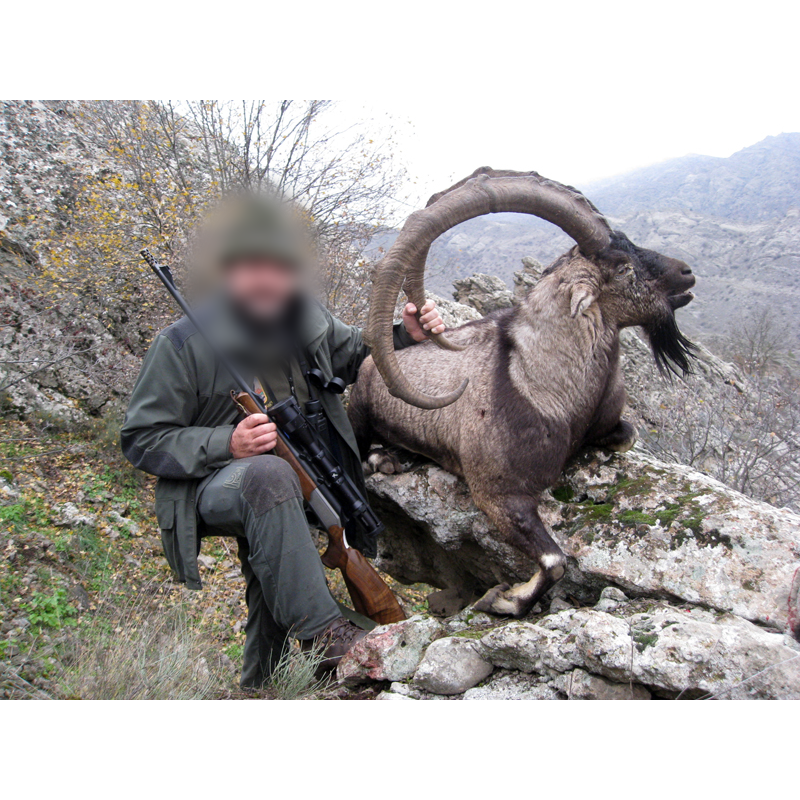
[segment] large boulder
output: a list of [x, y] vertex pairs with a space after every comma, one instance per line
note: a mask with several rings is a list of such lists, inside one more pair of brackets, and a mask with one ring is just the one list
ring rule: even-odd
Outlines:
[[[568, 467], [560, 484], [544, 497], [539, 512], [568, 558], [567, 574], [555, 591], [589, 603], [597, 600], [603, 587], [614, 584], [633, 597], [671, 598], [735, 615], [783, 631], [792, 619], [797, 626], [797, 590], [791, 587], [800, 563], [800, 516], [751, 499], [687, 466], [663, 463], [640, 451], [618, 456], [590, 450]], [[371, 497], [387, 528], [379, 541], [378, 566], [404, 583], [423, 582], [441, 588], [457, 587], [464, 596], [477, 595], [495, 584], [528, 580], [537, 566], [519, 551], [503, 543], [486, 516], [475, 507], [465, 483], [431, 463], [417, 463], [403, 474], [390, 476], [376, 473], [367, 480]]]
[[472, 688], [489, 676], [493, 670], [492, 664], [481, 656], [472, 640], [468, 638], [448, 637], [434, 641], [428, 648], [414, 676], [414, 684], [424, 690], [441, 695], [451, 695], [460, 694]]
[[403, 681], [413, 676], [431, 642], [444, 635], [444, 627], [435, 619], [419, 615], [400, 622], [375, 628], [368, 636], [356, 643], [340, 662], [337, 671], [338, 681], [348, 684], [356, 684], [368, 681]]
[[477, 310], [480, 314], [485, 315], [499, 309], [512, 307], [514, 300], [514, 295], [507, 287], [504, 281], [500, 278], [492, 275], [482, 274], [475, 274], [469, 277], [453, 281], [454, 297], [457, 302], [471, 306]]

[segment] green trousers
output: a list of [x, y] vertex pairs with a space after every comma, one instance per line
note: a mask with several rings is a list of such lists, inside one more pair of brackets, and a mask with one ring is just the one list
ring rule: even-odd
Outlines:
[[299, 483], [295, 474], [286, 462], [274, 456], [264, 455], [235, 461], [205, 479], [198, 489], [197, 509], [201, 520], [203, 536], [235, 536], [239, 544], [239, 556], [246, 583], [248, 614], [241, 684], [243, 688], [258, 688], [264, 683], [281, 654], [288, 638], [310, 639], [343, 614], [327, 587], [324, 570], [310, 534], [304, 511]]

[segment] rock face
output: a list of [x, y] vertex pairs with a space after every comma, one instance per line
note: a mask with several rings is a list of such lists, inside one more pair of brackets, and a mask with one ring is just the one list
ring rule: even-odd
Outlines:
[[[108, 156], [85, 140], [74, 121], [79, 109], [70, 102], [1, 101], [0, 106], [0, 329], [0, 388], [5, 402], [20, 414], [67, 422], [86, 422], [86, 414], [76, 406], [80, 405], [92, 414], [110, 411], [109, 401], [117, 402], [131, 387], [140, 363], [134, 352], [144, 336], [151, 339], [152, 331], [140, 332], [126, 322], [125, 310], [113, 313], [101, 309], [96, 298], [74, 296], [70, 291], [49, 294], [51, 279], [43, 273], [40, 258], [50, 240], [59, 238], [59, 227], [68, 219], [65, 210], [74, 202], [78, 185], [89, 177], [113, 168]], [[138, 297], [132, 305], [136, 308], [141, 301]]]
[[[792, 610], [790, 599], [793, 578], [800, 564], [800, 516], [748, 498], [688, 467], [665, 464], [636, 451], [621, 456], [590, 452], [567, 469], [561, 484], [539, 506], [542, 517], [569, 559], [567, 574], [559, 590], [586, 601], [596, 601], [605, 585], [614, 584], [633, 596], [672, 598], [725, 612], [777, 629], [786, 629]], [[474, 505], [464, 482], [428, 462], [398, 476], [372, 475], [367, 484], [387, 529], [379, 544], [378, 565], [402, 582], [425, 582], [440, 588], [470, 586], [476, 594], [498, 583], [525, 581], [534, 573], [534, 563], [500, 542], [485, 516]]]
[[457, 327], [471, 321], [480, 319], [483, 316], [474, 307], [451, 300], [429, 292], [428, 297], [435, 300], [437, 307], [444, 322], [448, 328]]
[[[568, 557], [567, 574], [540, 606], [527, 621], [511, 622], [466, 610], [446, 621], [442, 630], [456, 635], [436, 640], [406, 672], [412, 683], [393, 685], [388, 692], [416, 698], [525, 699], [773, 698], [800, 698], [800, 516], [748, 498], [688, 467], [663, 463], [644, 453], [633, 451], [620, 456], [588, 451], [568, 467], [561, 482], [540, 504], [541, 516]], [[403, 475], [371, 475], [367, 484], [387, 529], [379, 544], [378, 565], [403, 582], [425, 582], [441, 588], [457, 587], [461, 596], [475, 596], [496, 583], [527, 580], [535, 565], [499, 542], [486, 517], [475, 507], [463, 482], [433, 464], [416, 462]], [[349, 672], [362, 680], [384, 673], [369, 667]], [[396, 647], [397, 633], [380, 635]], [[378, 646], [367, 637], [362, 645], [371, 652]], [[372, 652], [370, 665], [382, 661]]]

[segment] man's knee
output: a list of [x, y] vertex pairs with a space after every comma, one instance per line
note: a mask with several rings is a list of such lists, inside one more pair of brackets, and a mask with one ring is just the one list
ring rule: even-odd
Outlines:
[[242, 497], [249, 504], [256, 516], [260, 516], [275, 507], [291, 499], [302, 500], [302, 494], [298, 478], [291, 466], [284, 460], [274, 456], [265, 455], [249, 459], [250, 463], [242, 485]]

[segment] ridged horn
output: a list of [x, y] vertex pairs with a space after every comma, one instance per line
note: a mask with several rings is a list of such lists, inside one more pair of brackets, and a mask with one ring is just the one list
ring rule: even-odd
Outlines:
[[[450, 188], [431, 197], [425, 209], [414, 212], [408, 219], [395, 242], [375, 270], [366, 340], [371, 344], [373, 358], [390, 394], [422, 409], [437, 409], [453, 403], [462, 395], [468, 383], [466, 378], [459, 388], [447, 395], [434, 397], [416, 389], [401, 370], [394, 351], [391, 324], [398, 295], [403, 288], [410, 301], [420, 309], [426, 300], [424, 281], [425, 264], [431, 244], [446, 231], [467, 220], [492, 213], [508, 212], [527, 213], [553, 223], [574, 239], [583, 254], [592, 255], [609, 245], [611, 230], [605, 219], [587, 199], [575, 189], [544, 178], [535, 172], [498, 171], [484, 166]], [[440, 335], [429, 335], [438, 346], [448, 349], [463, 349]]]

